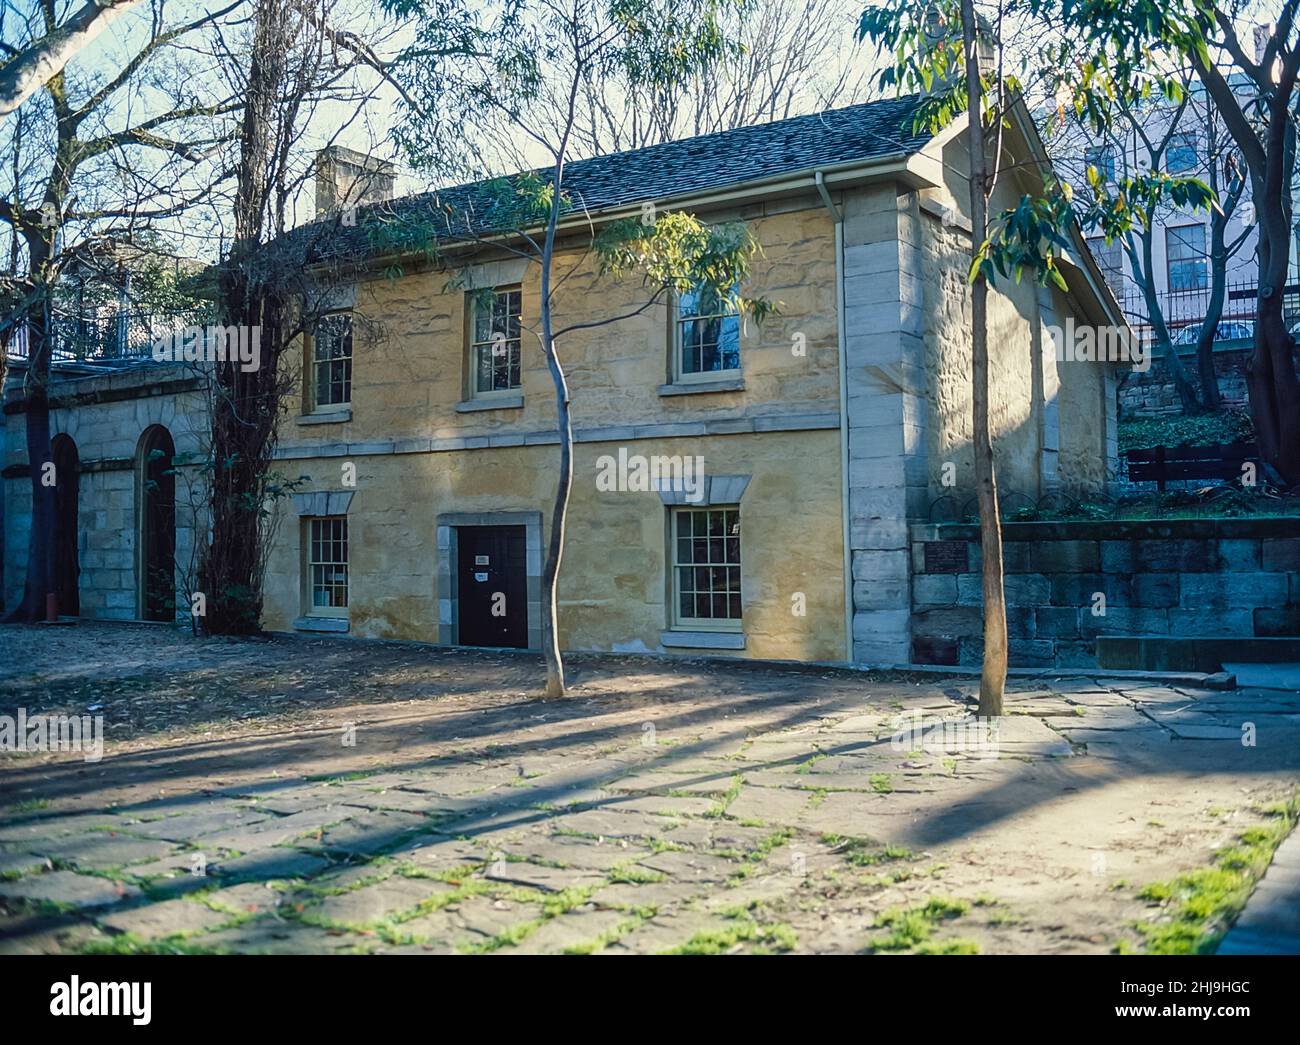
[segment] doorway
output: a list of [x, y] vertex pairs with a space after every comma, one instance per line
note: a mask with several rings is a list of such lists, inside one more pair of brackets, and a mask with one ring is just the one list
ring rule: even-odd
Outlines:
[[65, 434], [59, 434], [52, 441], [52, 454], [56, 479], [55, 502], [54, 567], [54, 587], [58, 602], [58, 613], [62, 616], [79, 616], [79, 540], [78, 523], [79, 501], [79, 456], [73, 439]]
[[141, 619], [154, 621], [168, 621], [176, 619], [175, 586], [175, 503], [174, 444], [166, 428], [154, 425], [142, 435], [138, 474], [140, 478], [139, 504], [141, 599]]
[[458, 560], [457, 566], [458, 644], [465, 646], [528, 648], [528, 590], [526, 568], [526, 528], [520, 525], [458, 527], [457, 536]]

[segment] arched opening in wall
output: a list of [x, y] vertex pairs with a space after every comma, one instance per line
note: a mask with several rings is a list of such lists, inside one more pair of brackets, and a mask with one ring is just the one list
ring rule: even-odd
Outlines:
[[58, 434], [52, 441], [52, 458], [55, 468], [56, 487], [55, 492], [54, 580], [59, 615], [79, 616], [79, 556], [78, 552], [79, 472], [79, 458], [75, 442], [67, 434]]
[[139, 532], [138, 552], [139, 604], [140, 617], [145, 620], [170, 621], [176, 618], [175, 564], [176, 532], [174, 456], [175, 448], [169, 432], [163, 426], [151, 426], [141, 437], [137, 469], [138, 483], [137, 497]]

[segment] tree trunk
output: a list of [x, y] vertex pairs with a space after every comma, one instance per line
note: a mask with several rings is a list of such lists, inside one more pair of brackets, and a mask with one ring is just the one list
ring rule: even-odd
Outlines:
[[552, 207], [541, 257], [540, 292], [540, 318], [542, 346], [555, 391], [557, 424], [560, 438], [560, 458], [546, 560], [543, 570], [541, 599], [542, 605], [542, 641], [546, 670], [545, 699], [559, 698], [567, 693], [563, 663], [558, 634], [558, 612], [557, 589], [564, 544], [568, 505], [572, 486], [573, 437], [567, 379], [557, 353], [553, 332], [551, 293], [551, 279], [564, 169], [564, 147], [562, 143], [556, 159]]
[[[981, 717], [1001, 716], [1008, 661], [1008, 646], [1000, 523], [989, 415], [989, 374], [986, 277], [980, 271], [972, 284], [972, 353], [973, 445], [983, 563], [984, 649], [978, 713]], [[988, 182], [977, 27], [973, 0], [962, 0], [961, 11], [968, 94], [968, 126], [970, 161], [970, 195], [972, 226], [972, 251], [978, 251], [987, 236], [987, 200]]]
[[26, 323], [29, 355], [25, 384], [25, 431], [27, 458], [29, 463], [32, 501], [27, 570], [22, 602], [14, 607], [7, 619], [30, 623], [44, 619], [47, 595], [55, 591], [54, 543], [56, 500], [56, 487], [44, 483], [45, 466], [52, 461], [49, 392], [52, 331], [49, 325], [48, 298], [44, 296]]
[[1286, 326], [1283, 308], [1283, 291], [1287, 266], [1286, 225], [1271, 227], [1261, 221], [1259, 246], [1260, 268], [1254, 350], [1246, 369], [1250, 407], [1258, 444], [1263, 458], [1276, 469], [1285, 484], [1300, 484], [1300, 381], [1297, 377], [1294, 358], [1295, 343]]
[[261, 570], [264, 555], [262, 518], [264, 485], [274, 446], [279, 399], [279, 358], [284, 319], [284, 305], [269, 283], [276, 275], [265, 271], [259, 255], [269, 195], [274, 110], [284, 81], [283, 50], [288, 33], [286, 9], [269, 0], [260, 0], [256, 10], [246, 100], [242, 119], [232, 247], [220, 275], [221, 322], [261, 334], [260, 367], [246, 373], [233, 361], [216, 365], [212, 409], [211, 534], [200, 569], [200, 587], [206, 597], [207, 613], [200, 629], [211, 634], [251, 634], [259, 630], [262, 605]]
[[23, 325], [27, 335], [28, 361], [24, 380], [26, 452], [29, 464], [32, 506], [27, 568], [23, 598], [5, 619], [16, 622], [34, 622], [45, 618], [47, 595], [55, 591], [54, 541], [56, 502], [56, 487], [43, 482], [44, 466], [52, 462], [52, 450], [49, 396], [54, 331], [51, 324], [50, 271], [54, 245], [53, 233], [47, 230], [26, 236], [34, 291], [28, 297]]
[[1206, 411], [1218, 410], [1222, 403], [1213, 356], [1213, 346], [1223, 311], [1226, 293], [1227, 256], [1226, 251], [1226, 216], [1219, 212], [1211, 214], [1210, 293], [1196, 348], [1198, 376], [1201, 389], [1201, 404]]
[[[1296, 165], [1297, 133], [1292, 114], [1292, 95], [1296, 86], [1294, 58], [1283, 63], [1284, 77], [1258, 93], [1259, 107], [1247, 115], [1227, 79], [1193, 53], [1191, 62], [1245, 159], [1251, 180], [1252, 198], [1257, 210], [1259, 275], [1254, 350], [1246, 370], [1251, 413], [1260, 453], [1286, 486], [1300, 484], [1300, 379], [1297, 375], [1294, 354], [1295, 343], [1287, 329], [1283, 308], [1283, 294], [1288, 272], [1292, 209], [1292, 191]], [[1284, 36], [1290, 32], [1295, 11], [1295, 0], [1289, 0], [1283, 10]]]
[[[562, 657], [558, 638], [557, 583], [562, 559], [568, 506], [572, 484], [573, 437], [566, 376], [558, 358], [551, 332], [550, 309], [544, 303], [542, 323], [543, 349], [555, 390], [557, 418], [560, 436], [560, 459], [556, 493], [552, 511], [547, 555], [542, 578], [542, 639], [546, 670], [545, 698], [550, 699], [564, 696], [567, 691]], [[543, 289], [543, 301], [547, 296], [547, 290]], [[542, 281], [548, 282], [545, 273]]]
[[1154, 337], [1179, 396], [1183, 415], [1199, 414], [1201, 408], [1195, 388], [1168, 331], [1154, 282], [1153, 243], [1154, 215], [1148, 213], [1144, 231], [1141, 237], [1144, 278], [1141, 282], [1143, 295]]

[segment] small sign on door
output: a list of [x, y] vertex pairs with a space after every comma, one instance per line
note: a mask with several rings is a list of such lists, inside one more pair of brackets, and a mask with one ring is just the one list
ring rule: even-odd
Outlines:
[[486, 555], [475, 555], [475, 566], [488, 566], [490, 563], [490, 557]]
[[476, 582], [486, 582], [489, 578], [489, 574], [486, 572], [475, 572], [474, 575]]

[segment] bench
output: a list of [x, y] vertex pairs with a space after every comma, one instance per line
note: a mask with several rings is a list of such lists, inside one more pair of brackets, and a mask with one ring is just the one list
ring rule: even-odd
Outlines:
[[1129, 480], [1133, 482], [1155, 482], [1162, 493], [1168, 481], [1193, 480], [1236, 480], [1242, 477], [1242, 466], [1244, 462], [1258, 459], [1258, 449], [1255, 443], [1239, 442], [1238, 443], [1198, 446], [1160, 447], [1130, 450], [1125, 453]]

